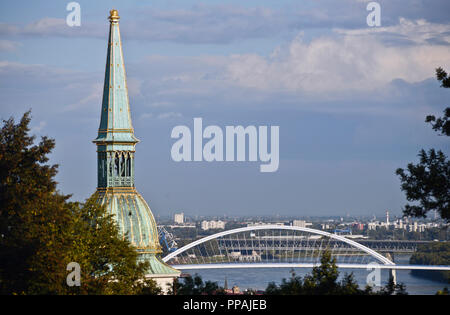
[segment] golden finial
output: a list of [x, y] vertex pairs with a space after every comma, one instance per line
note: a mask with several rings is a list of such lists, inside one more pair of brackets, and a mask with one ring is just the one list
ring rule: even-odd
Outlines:
[[109, 19], [111, 22], [118, 21], [120, 18], [118, 14], [118, 11], [114, 9], [110, 11], [110, 14]]

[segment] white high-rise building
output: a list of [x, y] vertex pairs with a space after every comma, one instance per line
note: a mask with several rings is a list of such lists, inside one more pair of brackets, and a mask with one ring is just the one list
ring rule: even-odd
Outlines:
[[220, 220], [216, 221], [215, 220], [209, 221], [204, 220], [204, 221], [201, 222], [201, 226], [202, 230], [217, 229], [224, 229], [225, 227], [225, 222]]
[[183, 224], [184, 222], [184, 213], [176, 213], [174, 216], [174, 222], [177, 224]]
[[311, 226], [312, 224], [313, 223], [309, 223], [304, 220], [293, 220], [291, 223], [292, 226], [300, 227], [304, 228], [308, 226]]

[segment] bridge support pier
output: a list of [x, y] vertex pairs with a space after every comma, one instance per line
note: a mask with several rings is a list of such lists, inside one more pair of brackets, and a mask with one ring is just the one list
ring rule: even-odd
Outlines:
[[[389, 281], [391, 281], [392, 280], [395, 286], [397, 283], [396, 270], [394, 269], [389, 269]], [[394, 256], [393, 252], [392, 254], [388, 252], [387, 254], [386, 252], [386, 258], [387, 258], [393, 262], [394, 262]]]
[[392, 279], [395, 286], [397, 283], [396, 270], [394, 269], [389, 269], [389, 280], [391, 280]]

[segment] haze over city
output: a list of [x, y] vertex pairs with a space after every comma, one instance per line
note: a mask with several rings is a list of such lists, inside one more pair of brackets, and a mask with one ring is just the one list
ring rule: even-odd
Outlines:
[[[10, 1], [0, 3], [0, 118], [19, 117], [28, 109], [32, 109], [32, 132], [39, 136], [49, 135], [57, 141], [50, 162], [61, 164], [57, 178], [61, 192], [73, 194], [73, 200], [85, 200], [95, 191], [97, 180], [96, 148], [92, 141], [97, 134], [105, 68], [107, 28], [105, 13], [113, 6], [121, 12], [121, 28], [133, 126], [138, 140], [136, 159], [136, 185], [156, 216], [181, 212], [191, 215], [273, 215], [300, 216], [381, 215], [388, 209], [392, 215], [400, 215], [405, 199], [395, 170], [417, 160], [417, 151], [433, 147], [449, 154], [448, 140], [438, 136], [424, 121], [427, 114], [440, 114], [448, 98], [448, 91], [440, 87], [434, 76], [436, 67], [450, 68], [449, 2], [417, 0], [405, 6], [405, 1], [378, 1], [382, 8], [381, 27], [371, 29], [366, 22], [368, 1], [228, 1], [224, 4], [217, 1], [151, 1], [81, 1], [81, 27], [69, 27], [66, 23], [66, 1], [56, 6], [54, 1]], [[178, 125], [193, 127], [193, 117], [202, 117], [204, 125], [280, 126], [280, 159], [278, 171], [271, 173], [260, 173], [259, 162], [176, 162], [171, 159], [171, 130]]]

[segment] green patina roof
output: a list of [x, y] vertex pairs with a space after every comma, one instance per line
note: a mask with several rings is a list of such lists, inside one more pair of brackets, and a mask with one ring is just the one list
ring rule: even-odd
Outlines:
[[154, 255], [150, 254], [141, 254], [139, 258], [140, 260], [149, 262], [148, 274], [169, 275], [178, 276], [182, 273], [181, 272], [169, 266]]
[[150, 208], [140, 194], [136, 191], [128, 193], [100, 192], [98, 202], [106, 207], [108, 213], [113, 215], [118, 224], [119, 230], [123, 237], [127, 236], [128, 240], [139, 250], [155, 253], [161, 253], [159, 241], [157, 226], [153, 215]]
[[161, 250], [156, 222], [150, 208], [141, 195], [136, 192], [125, 193], [99, 192], [98, 199], [98, 203], [106, 205], [107, 212], [113, 215], [118, 224], [119, 230], [122, 236], [127, 238], [137, 250], [139, 254], [138, 261], [149, 261], [149, 266], [147, 272], [148, 275], [169, 275], [178, 276], [181, 272], [171, 267], [160, 260], [159, 256]]
[[115, 18], [110, 17], [110, 28], [107, 55], [103, 96], [101, 114], [101, 118], [98, 136], [93, 142], [126, 142], [137, 143], [138, 141], [135, 137], [131, 119], [124, 61], [119, 26], [119, 17]]

